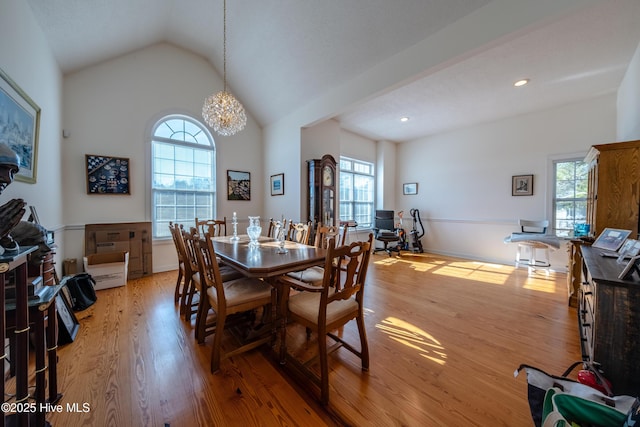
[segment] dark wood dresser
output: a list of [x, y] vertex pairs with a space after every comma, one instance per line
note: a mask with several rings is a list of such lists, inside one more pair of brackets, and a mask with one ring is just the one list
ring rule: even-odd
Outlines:
[[614, 394], [640, 395], [640, 279], [636, 273], [631, 280], [622, 280], [617, 278], [626, 265], [617, 263], [615, 258], [608, 258], [601, 255], [602, 250], [588, 246], [582, 246], [581, 250], [583, 255], [582, 276], [583, 280], [580, 289], [578, 315], [583, 359], [600, 363], [605, 375], [612, 383]]

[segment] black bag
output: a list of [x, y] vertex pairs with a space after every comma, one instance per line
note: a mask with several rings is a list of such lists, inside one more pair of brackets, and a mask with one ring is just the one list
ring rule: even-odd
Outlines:
[[69, 291], [72, 301], [74, 311], [82, 311], [94, 304], [97, 300], [97, 296], [94, 287], [96, 282], [89, 273], [79, 273], [70, 278], [66, 281], [66, 285]]

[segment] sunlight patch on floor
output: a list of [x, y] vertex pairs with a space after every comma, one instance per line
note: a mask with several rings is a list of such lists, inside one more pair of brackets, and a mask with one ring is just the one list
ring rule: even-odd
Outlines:
[[422, 357], [441, 365], [445, 365], [447, 356], [441, 343], [435, 337], [423, 330], [410, 323], [394, 317], [388, 317], [380, 323], [376, 324], [376, 328], [382, 332], [388, 335], [390, 339], [394, 341], [416, 350]]
[[418, 258], [418, 262], [414, 259], [409, 258], [405, 257], [388, 257], [374, 262], [375, 264], [380, 265], [408, 264], [410, 268], [414, 269], [419, 272], [425, 272], [444, 264], [447, 262], [440, 260], [431, 260], [428, 262], [424, 262], [424, 258]]
[[529, 274], [529, 275], [523, 287], [525, 289], [549, 293], [556, 293], [557, 279], [553, 273], [548, 276], [543, 272], [542, 272], [538, 274]]
[[474, 261], [453, 261], [433, 272], [435, 274], [484, 282], [487, 283], [504, 285], [507, 279], [513, 272], [513, 267], [495, 264], [485, 263]]
[[[523, 270], [511, 265], [496, 264], [488, 262], [435, 258], [430, 255], [417, 254], [410, 254], [400, 257], [387, 257], [372, 261], [379, 266], [405, 265], [417, 272], [427, 272], [431, 274], [465, 279], [489, 284], [504, 285], [509, 277], [515, 275], [527, 274], [527, 270]], [[548, 293], [555, 293], [557, 289], [558, 272], [552, 271], [548, 272], [542, 269], [531, 270], [527, 277], [523, 277], [523, 289], [531, 290]]]

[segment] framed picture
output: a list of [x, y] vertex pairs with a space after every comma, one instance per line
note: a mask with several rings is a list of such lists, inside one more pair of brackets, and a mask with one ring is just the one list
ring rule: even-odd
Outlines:
[[619, 275], [618, 278], [622, 280], [631, 280], [632, 276], [634, 272], [640, 272], [639, 263], [640, 265], [640, 256], [633, 256], [629, 261]]
[[403, 195], [416, 195], [418, 192], [418, 184], [416, 183], [404, 183], [403, 186]]
[[20, 158], [19, 171], [16, 176], [16, 180], [29, 183], [36, 183], [37, 155], [40, 118], [41, 110], [35, 103], [5, 72], [0, 69], [0, 112], [2, 112], [2, 126], [0, 126], [0, 140], [6, 143]]
[[30, 211], [30, 214], [28, 218], [28, 221], [36, 224], [40, 224], [39, 216], [38, 215], [35, 206], [30, 205], [29, 207]]
[[87, 189], [87, 194], [130, 194], [130, 186], [129, 171], [130, 163], [128, 158], [124, 158], [95, 155], [86, 155]]
[[635, 239], [627, 239], [618, 252], [619, 254], [617, 261], [619, 263], [624, 263], [626, 258], [631, 258], [637, 256], [640, 252], [640, 241]]
[[284, 195], [284, 175], [282, 172], [281, 174], [271, 175], [271, 181], [270, 179], [271, 189], [271, 196], [282, 195]]
[[603, 249], [610, 251], [617, 251], [623, 244], [627, 238], [631, 234], [631, 230], [627, 230], [610, 228], [605, 228], [596, 239], [591, 247]]
[[77, 334], [80, 325], [73, 311], [61, 293], [58, 293], [55, 300], [56, 302], [56, 308], [58, 316], [58, 345], [67, 344], [73, 342]]
[[227, 178], [228, 200], [243, 200], [247, 201], [250, 200], [250, 172], [235, 171], [233, 170], [227, 170]]
[[512, 177], [512, 196], [529, 196], [533, 195], [533, 175], [518, 175]]

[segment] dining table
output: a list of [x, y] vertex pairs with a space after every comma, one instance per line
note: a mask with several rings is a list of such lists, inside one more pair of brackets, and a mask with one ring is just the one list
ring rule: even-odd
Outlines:
[[301, 271], [307, 268], [324, 264], [328, 249], [307, 245], [292, 241], [285, 241], [285, 252], [279, 251], [279, 243], [277, 239], [264, 236], [260, 236], [257, 247], [250, 245], [250, 238], [246, 235], [239, 235], [235, 236], [225, 236], [211, 237], [215, 252], [224, 264], [233, 268], [248, 277], [264, 279], [276, 289], [279, 309], [275, 311], [278, 319], [274, 319], [274, 330], [278, 320], [281, 333], [280, 348], [280, 362], [284, 364], [286, 324], [286, 319], [283, 312], [287, 296], [283, 294], [277, 280], [279, 276], [290, 272]]
[[286, 253], [279, 253], [279, 243], [277, 239], [264, 236], [259, 238], [257, 247], [249, 246], [250, 240], [247, 235], [238, 235], [237, 240], [233, 240], [233, 236], [226, 236], [212, 237], [213, 246], [217, 256], [223, 260], [225, 264], [230, 266], [248, 277], [268, 279], [290, 272], [303, 270], [310, 267], [323, 264], [327, 253], [326, 249], [290, 241], [285, 241]]

